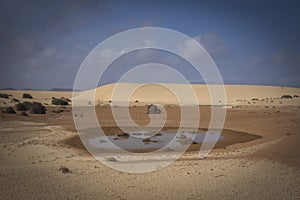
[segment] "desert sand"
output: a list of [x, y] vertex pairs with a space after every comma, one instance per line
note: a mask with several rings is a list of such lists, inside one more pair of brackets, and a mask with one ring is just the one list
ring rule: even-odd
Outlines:
[[[247, 133], [260, 136], [253, 140], [245, 142], [234, 142], [213, 150], [207, 158], [199, 160], [197, 151], [189, 151], [178, 160], [165, 168], [151, 173], [134, 174], [117, 171], [103, 165], [83, 149], [74, 126], [71, 106], [64, 107], [51, 105], [51, 97], [61, 97], [72, 98], [72, 92], [22, 91], [0, 91], [0, 92], [12, 95], [9, 99], [0, 99], [1, 108], [14, 105], [11, 101], [12, 97], [24, 101], [29, 100], [20, 98], [24, 92], [29, 93], [34, 97], [29, 101], [36, 101], [48, 104], [46, 115], [31, 114], [27, 117], [16, 114], [1, 114], [0, 129], [0, 164], [1, 199], [299, 199], [300, 195], [300, 153], [299, 149], [300, 141], [299, 129], [300, 125], [300, 89], [284, 87], [227, 85], [226, 90], [226, 101], [220, 104], [228, 107], [224, 129]], [[146, 85], [131, 96], [130, 113], [137, 124], [144, 125], [150, 122], [146, 112], [146, 104], [155, 103], [164, 105], [168, 115], [166, 126], [176, 128], [180, 121], [179, 109], [176, 99], [161, 86], [153, 85]], [[97, 88], [95, 102], [98, 120], [103, 127], [115, 127], [110, 108], [114, 84]], [[204, 128], [208, 126], [210, 119], [210, 107], [218, 102], [211, 102], [205, 85], [193, 85], [199, 101], [201, 116], [200, 127]], [[70, 169], [70, 173], [63, 173], [59, 170], [62, 165]], [[133, 87], [134, 84], [123, 84], [125, 93], [127, 87]], [[294, 98], [281, 98], [283, 95], [289, 95]], [[59, 109], [64, 111], [60, 113], [53, 113]], [[74, 96], [86, 95], [82, 92]]]

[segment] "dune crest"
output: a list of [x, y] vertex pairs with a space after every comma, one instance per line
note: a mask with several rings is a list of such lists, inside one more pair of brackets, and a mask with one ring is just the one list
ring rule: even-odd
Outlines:
[[[93, 95], [95, 91], [95, 105], [100, 104], [110, 103], [114, 100], [114, 103], [129, 100], [129, 102], [134, 103], [147, 104], [147, 103], [170, 104], [179, 104], [178, 98], [173, 91], [178, 92], [183, 96], [191, 96], [185, 91], [189, 88], [189, 85], [183, 84], [153, 84], [155, 83], [148, 84], [126, 83], [115, 83], [102, 86], [95, 89], [77, 93], [75, 96], [83, 99], [88, 99], [88, 95]], [[267, 101], [272, 99], [275, 104], [279, 104], [284, 100], [286, 104], [286, 99], [280, 98], [284, 95], [289, 95], [295, 98], [287, 100], [289, 105], [296, 105], [300, 99], [300, 88], [295, 88], [275, 86], [238, 85], [226, 85], [224, 86], [226, 94], [226, 101], [224, 102], [218, 99], [212, 100], [207, 85], [203, 84], [191, 84], [191, 87], [198, 101], [199, 105], [214, 105], [218, 104], [227, 105], [233, 105], [250, 104], [247, 102], [256, 101], [262, 101], [262, 104], [266, 104]], [[187, 97], [182, 104], [190, 104], [189, 100]], [[133, 88], [137, 89], [131, 94]], [[127, 95], [131, 96], [128, 98], [123, 98]], [[113, 94], [114, 91], [118, 91], [118, 93]]]

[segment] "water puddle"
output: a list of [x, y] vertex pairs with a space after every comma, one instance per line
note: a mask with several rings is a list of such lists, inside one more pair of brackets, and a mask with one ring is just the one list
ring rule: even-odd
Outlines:
[[108, 149], [112, 149], [112, 144], [122, 149], [127, 150], [133, 150], [156, 149], [160, 149], [164, 147], [175, 148], [193, 144], [198, 144], [203, 142], [206, 135], [206, 142], [212, 142], [216, 140], [223, 140], [225, 137], [216, 133], [217, 134], [209, 133], [211, 134], [205, 133], [193, 133], [185, 132], [181, 133], [171, 132], [164, 132], [154, 133], [150, 131], [140, 131], [138, 132], [127, 133], [123, 133], [116, 135], [106, 136], [102, 136], [91, 139], [88, 140], [89, 144], [95, 148]]

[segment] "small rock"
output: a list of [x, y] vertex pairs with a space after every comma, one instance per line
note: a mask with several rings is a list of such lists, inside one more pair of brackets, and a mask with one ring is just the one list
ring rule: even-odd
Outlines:
[[117, 162], [116, 158], [112, 157], [109, 157], [105, 159], [107, 160], [105, 161], [110, 162]]
[[71, 170], [68, 168], [62, 165], [61, 167], [60, 165], [59, 171], [62, 173], [71, 173]]

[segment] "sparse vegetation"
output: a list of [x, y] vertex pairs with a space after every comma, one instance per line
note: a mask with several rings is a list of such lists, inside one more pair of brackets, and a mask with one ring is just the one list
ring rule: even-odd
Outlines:
[[59, 99], [58, 98], [54, 98], [53, 96], [51, 104], [52, 103], [54, 105], [68, 105], [69, 103], [68, 99], [69, 100], [70, 99], [63, 98], [63, 97]]
[[16, 104], [15, 106], [18, 111], [27, 111], [27, 109], [30, 113], [37, 114], [46, 114], [46, 107], [41, 104], [42, 103], [36, 102], [32, 102], [24, 101], [26, 102]]
[[294, 98], [290, 95], [283, 95], [282, 94], [281, 99], [283, 99]]
[[29, 110], [32, 103], [33, 102], [24, 101], [22, 104], [25, 106], [27, 110]]
[[59, 114], [60, 113], [64, 112], [64, 110], [60, 109], [58, 110], [54, 110], [51, 112]]
[[255, 98], [253, 98], [252, 101], [259, 101], [259, 99]]
[[39, 114], [46, 114], [46, 107], [41, 104], [42, 103], [37, 102], [33, 102], [30, 106], [30, 110], [29, 108], [30, 113]]
[[32, 99], [33, 97], [28, 93], [24, 93], [22, 97], [25, 98]]
[[11, 101], [13, 103], [17, 103], [21, 101], [15, 98], [14, 97]]
[[8, 99], [9, 97], [9, 95], [8, 94], [4, 94], [0, 93], [0, 98], [3, 98]]
[[60, 98], [63, 99], [69, 102], [73, 102], [68, 98], [62, 97]]
[[28, 114], [24, 111], [20, 113], [20, 116], [28, 116]]
[[26, 111], [27, 109], [26, 105], [22, 103], [17, 103], [15, 106], [16, 110], [19, 111]]
[[15, 110], [11, 107], [7, 107], [3, 112], [3, 113], [10, 114], [16, 114]]

